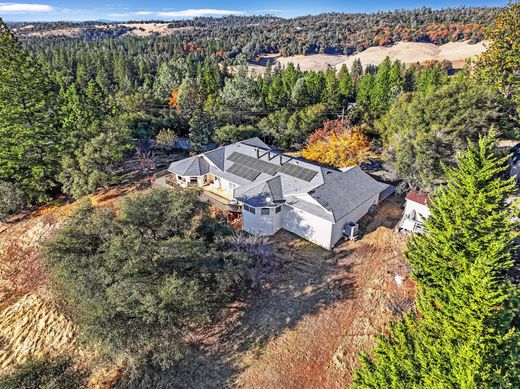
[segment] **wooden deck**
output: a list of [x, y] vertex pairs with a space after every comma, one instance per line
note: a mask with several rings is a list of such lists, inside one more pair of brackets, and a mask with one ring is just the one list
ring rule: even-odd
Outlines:
[[[230, 198], [220, 195], [219, 191], [211, 190], [213, 191], [208, 190], [207, 186], [202, 188], [203, 190], [201, 197], [204, 201], [208, 201], [210, 203], [218, 209], [224, 212], [241, 212], [241, 206], [229, 204]], [[179, 186], [172, 175], [164, 174], [157, 174], [152, 181], [152, 187], [157, 188], [165, 188], [182, 190], [183, 188]], [[229, 196], [228, 192], [221, 191], [226, 194]]]

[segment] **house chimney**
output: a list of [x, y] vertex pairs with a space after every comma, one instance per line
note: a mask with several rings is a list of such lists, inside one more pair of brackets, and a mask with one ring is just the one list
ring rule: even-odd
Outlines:
[[256, 156], [258, 160], [260, 157], [259, 152], [259, 148], [256, 148]]

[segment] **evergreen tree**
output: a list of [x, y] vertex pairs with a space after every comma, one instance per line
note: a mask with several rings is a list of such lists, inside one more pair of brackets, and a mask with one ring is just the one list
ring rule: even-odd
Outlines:
[[438, 89], [432, 89], [428, 92], [402, 96], [382, 118], [374, 124], [382, 136], [385, 149], [385, 159], [391, 164], [392, 170], [412, 186], [418, 186], [424, 189], [430, 189], [434, 184], [435, 180], [442, 179], [442, 164], [454, 165], [455, 161], [455, 153], [467, 148], [467, 140], [476, 141], [480, 135], [486, 134], [490, 128], [501, 129], [500, 135], [513, 136], [518, 127], [514, 105], [492, 89], [479, 84], [471, 78], [462, 74], [452, 77], [450, 83]]
[[360, 79], [357, 86], [356, 102], [357, 104], [356, 109], [362, 112], [364, 116], [370, 117], [371, 113], [371, 109], [372, 103], [371, 104], [372, 91], [374, 87], [375, 79], [374, 74], [368, 73], [363, 76]]
[[340, 69], [338, 73], [338, 84], [341, 97], [342, 101], [342, 104], [346, 104], [348, 102], [353, 99], [354, 90], [353, 89], [353, 81], [351, 76], [345, 64], [343, 64]]
[[117, 164], [123, 160], [125, 152], [129, 150], [131, 141], [129, 131], [122, 122], [114, 119], [107, 118], [96, 129], [97, 133], [81, 143], [69, 154], [63, 157], [61, 162], [62, 168], [58, 178], [63, 185], [62, 190], [66, 193], [71, 194], [74, 198], [78, 198], [84, 195], [95, 192], [100, 187], [106, 188], [117, 181], [115, 170]]
[[285, 69], [282, 76], [283, 83], [285, 95], [290, 95], [293, 88], [296, 82], [300, 77], [301, 72], [300, 72], [299, 68], [296, 68], [293, 63], [289, 63]]
[[160, 64], [157, 72], [157, 76], [154, 85], [154, 92], [155, 96], [165, 101], [170, 96], [172, 91], [180, 86], [188, 70], [188, 67], [185, 59], [181, 58]]
[[0, 180], [16, 183], [26, 194], [30, 201], [41, 201], [45, 199], [50, 189], [57, 187], [55, 178], [59, 164], [57, 160], [60, 147], [60, 134], [56, 118], [56, 95], [50, 80], [44, 73], [41, 68], [21, 46], [19, 42], [0, 18]]
[[384, 61], [378, 67], [374, 80], [374, 85], [370, 92], [370, 114], [374, 117], [378, 117], [387, 110], [390, 104], [391, 93], [390, 76], [391, 62], [389, 57], [386, 57]]
[[361, 62], [359, 58], [358, 58], [353, 61], [351, 68], [351, 74], [354, 86], [355, 84], [356, 86], [363, 73], [363, 68]]
[[247, 66], [248, 65], [244, 64], [239, 66], [237, 73], [234, 77], [226, 79], [224, 87], [219, 94], [222, 100], [224, 112], [228, 123], [240, 124], [246, 120], [250, 120], [253, 114], [261, 108], [261, 100], [257, 92], [255, 80], [249, 76]]
[[283, 107], [287, 105], [287, 101], [285, 89], [283, 79], [281, 75], [277, 75], [279, 76], [275, 76], [269, 87], [267, 98], [267, 103], [268, 107], [275, 110]]
[[292, 90], [291, 99], [292, 104], [296, 107], [303, 107], [309, 105], [310, 101], [310, 97], [307, 90], [307, 85], [304, 77], [298, 79], [294, 86]]
[[312, 72], [305, 75], [306, 84], [309, 100], [311, 104], [316, 104], [322, 102], [323, 91], [325, 87], [325, 78], [323, 73]]
[[517, 99], [517, 104], [520, 104], [520, 3], [516, 2], [509, 5], [508, 8], [499, 14], [495, 21], [495, 26], [488, 31], [487, 38], [491, 41], [486, 51], [481, 54], [478, 63], [479, 69], [481, 74], [486, 81], [496, 87], [507, 97]]
[[329, 109], [334, 109], [339, 107], [341, 103], [341, 97], [339, 85], [338, 81], [336, 77], [335, 71], [333, 68], [329, 68], [325, 74], [325, 88], [323, 92], [323, 101]]
[[435, 65], [430, 67], [424, 67], [419, 70], [416, 74], [415, 88], [417, 92], [422, 93], [426, 93], [434, 90], [438, 88], [443, 85], [447, 84], [448, 80], [448, 76], [446, 71], [442, 70], [440, 64]]
[[407, 314], [404, 320], [391, 326], [390, 334], [379, 339], [373, 359], [365, 355], [355, 381], [359, 388], [515, 388], [520, 387], [520, 337], [515, 323], [518, 323], [518, 289], [513, 286], [508, 278], [508, 272], [513, 266], [514, 241], [519, 232], [518, 209], [507, 202], [514, 191], [514, 182], [503, 179], [507, 158], [498, 158], [494, 151], [496, 145], [489, 134], [458, 157], [458, 167], [446, 169], [447, 184], [438, 191], [430, 205], [431, 215], [425, 222], [425, 233], [414, 235], [404, 254], [412, 266], [412, 276], [418, 285], [417, 300], [418, 315]]

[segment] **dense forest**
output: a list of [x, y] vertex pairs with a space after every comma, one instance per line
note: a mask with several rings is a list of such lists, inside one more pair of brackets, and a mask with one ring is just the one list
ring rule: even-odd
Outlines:
[[[8, 193], [19, 193], [10, 187], [15, 184], [29, 203], [39, 202], [60, 191], [78, 197], [115, 183], [117, 166], [135, 151], [136, 144], [155, 139], [156, 144], [170, 132], [175, 136], [187, 137], [196, 149], [212, 143], [232, 142], [256, 134], [275, 147], [300, 149], [305, 146], [307, 137], [327, 120], [342, 118], [368, 136], [383, 141], [385, 158], [393, 172], [407, 184], [430, 190], [442, 174], [440, 164], [454, 162], [454, 151], [464, 148], [466, 142], [493, 127], [503, 136], [518, 135], [517, 112], [512, 98], [481, 83], [469, 68], [450, 78], [450, 63], [434, 63], [412, 66], [386, 60], [381, 65], [364, 67], [358, 60], [350, 68], [330, 69], [325, 72], [304, 72], [291, 64], [284, 68], [268, 64], [264, 75], [249, 74], [247, 56], [243, 54], [282, 49], [275, 44], [251, 51], [245, 47], [258, 38], [268, 43], [289, 29], [274, 27], [275, 23], [288, 23], [298, 29], [324, 24], [316, 38], [332, 43], [331, 31], [347, 24], [354, 31], [356, 25], [389, 25], [394, 33], [407, 24], [419, 30], [441, 20], [453, 22], [488, 22], [495, 13], [494, 9], [463, 8], [434, 11], [423, 9], [410, 11], [355, 15], [339, 14], [312, 16], [287, 20], [256, 18], [195, 19], [192, 23], [200, 29], [165, 37], [127, 37], [119, 39], [31, 39], [19, 41], [6, 26], [2, 26], [2, 40], [11, 53], [1, 62], [6, 85], [13, 85], [21, 101], [32, 101], [14, 110], [8, 103], [14, 95], [5, 96], [3, 110], [23, 121], [29, 121], [43, 132], [41, 137], [4, 137], [3, 142], [14, 143], [5, 147], [0, 177], [10, 185]], [[30, 151], [36, 143], [46, 150], [45, 159]], [[185, 33], [206, 36], [201, 40], [188, 38]], [[207, 39], [213, 27], [217, 33], [217, 39]], [[272, 30], [257, 26], [256, 22], [274, 26]], [[17, 122], [10, 118], [4, 132]], [[266, 35], [252, 36], [258, 28]], [[428, 128], [425, 134], [415, 134], [421, 128]], [[368, 159], [353, 158], [358, 164]], [[465, 121], [471, 111], [471, 123]], [[310, 149], [306, 155], [317, 155]], [[18, 116], [28, 110], [32, 114]], [[21, 203], [13, 198], [13, 206]]]
[[[399, 41], [428, 42], [441, 44], [452, 41], [468, 40], [475, 42], [483, 40], [485, 27], [490, 25], [499, 8], [452, 8], [437, 10], [427, 8], [367, 14], [359, 13], [354, 14], [334, 13], [285, 19], [268, 16], [232, 16], [221, 18], [197, 18], [190, 20], [169, 22], [173, 34], [166, 36], [152, 36], [141, 40], [143, 45], [136, 45], [135, 39], [121, 44], [125, 48], [140, 46], [139, 53], [146, 55], [146, 51], [164, 51], [177, 55], [193, 52], [201, 53], [206, 56], [215, 55], [231, 58], [243, 53], [251, 61], [259, 54], [279, 52], [284, 56], [321, 53], [338, 54], [352, 54], [373, 46], [386, 46]], [[120, 37], [135, 27], [103, 23], [21, 23], [11, 25], [20, 37], [35, 31], [41, 32], [71, 28], [79, 29], [76, 38], [91, 40]], [[48, 46], [49, 37], [32, 38], [30, 44]], [[57, 34], [52, 40], [62, 41], [67, 38], [63, 35]], [[31, 29], [21, 29], [29, 24]]]

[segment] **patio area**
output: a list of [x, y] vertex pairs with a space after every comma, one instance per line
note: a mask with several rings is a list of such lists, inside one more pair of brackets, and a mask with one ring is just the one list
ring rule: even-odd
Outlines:
[[[209, 185], [205, 185], [200, 189], [204, 189], [201, 195], [202, 199], [211, 203], [216, 208], [224, 212], [241, 212], [242, 210], [240, 205], [232, 203], [232, 197], [229, 191]], [[166, 171], [156, 174], [152, 179], [152, 187], [157, 188], [166, 188], [182, 190], [183, 189], [176, 181], [175, 176]]]

